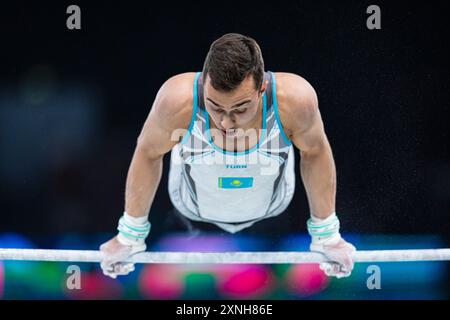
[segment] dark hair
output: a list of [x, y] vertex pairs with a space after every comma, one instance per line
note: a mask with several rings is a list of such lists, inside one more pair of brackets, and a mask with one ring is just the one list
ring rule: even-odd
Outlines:
[[255, 83], [255, 89], [259, 90], [263, 82], [264, 68], [264, 63], [260, 48], [256, 41], [249, 37], [235, 33], [230, 33], [224, 35], [212, 43], [212, 44], [205, 60], [203, 71], [203, 80], [209, 74], [211, 84], [216, 90], [228, 92], [236, 88], [247, 76], [252, 75]]

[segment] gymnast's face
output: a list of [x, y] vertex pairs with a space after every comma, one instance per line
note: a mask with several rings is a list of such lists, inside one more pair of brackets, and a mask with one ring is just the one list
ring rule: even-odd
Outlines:
[[212, 119], [211, 128], [218, 128], [226, 138], [239, 138], [241, 131], [250, 129], [260, 125], [256, 121], [260, 119], [262, 95], [266, 89], [267, 83], [264, 83], [260, 91], [255, 89], [253, 76], [250, 75], [242, 81], [242, 83], [235, 89], [229, 92], [224, 92], [216, 90], [210, 83], [210, 79], [208, 75], [204, 87], [204, 93], [205, 105], [208, 112]]

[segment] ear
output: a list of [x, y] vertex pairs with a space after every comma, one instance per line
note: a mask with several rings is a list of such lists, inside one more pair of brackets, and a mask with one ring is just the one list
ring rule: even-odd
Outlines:
[[261, 89], [259, 93], [262, 95], [266, 91], [268, 84], [269, 81], [267, 80], [265, 81], [264, 81], [261, 87]]

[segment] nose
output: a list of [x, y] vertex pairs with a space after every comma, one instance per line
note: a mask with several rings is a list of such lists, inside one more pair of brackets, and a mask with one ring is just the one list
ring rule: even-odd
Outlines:
[[224, 115], [222, 119], [220, 125], [221, 123], [222, 128], [224, 128], [226, 130], [233, 129], [234, 127], [234, 120], [232, 120], [230, 116]]

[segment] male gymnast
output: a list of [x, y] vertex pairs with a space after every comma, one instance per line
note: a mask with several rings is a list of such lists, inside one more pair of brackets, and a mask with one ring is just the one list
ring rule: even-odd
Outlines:
[[295, 184], [293, 145], [300, 150], [300, 173], [307, 195], [310, 212], [307, 228], [311, 238], [310, 250], [323, 253], [331, 262], [320, 264], [327, 276], [348, 277], [353, 269], [352, 253], [357, 249], [342, 238], [339, 231], [340, 225], [335, 211], [336, 171], [331, 148], [325, 133], [315, 90], [304, 78], [291, 73], [265, 72], [263, 59], [259, 45], [252, 38], [231, 32], [214, 41], [207, 55], [202, 72], [179, 74], [167, 80], [160, 89], [138, 139], [127, 177], [125, 197], [125, 211], [118, 224], [118, 234], [100, 247], [102, 258], [101, 266], [105, 275], [115, 278], [119, 275], [125, 275], [134, 270], [134, 264], [124, 262], [132, 255], [146, 250], [145, 240], [151, 230], [148, 215], [161, 179], [164, 154], [172, 151], [168, 185], [169, 196], [175, 208], [187, 220], [212, 224], [232, 234], [259, 222], [282, 214], [293, 198]]

